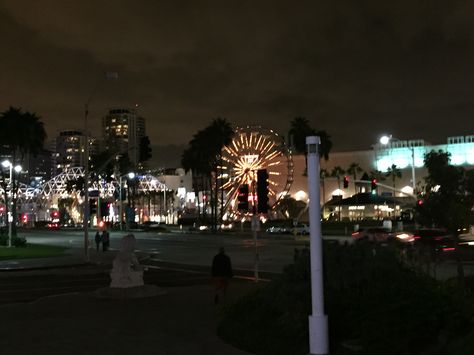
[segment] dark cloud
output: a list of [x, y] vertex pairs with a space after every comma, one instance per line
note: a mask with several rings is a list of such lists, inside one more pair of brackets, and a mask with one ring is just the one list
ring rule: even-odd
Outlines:
[[[473, 134], [472, 116], [473, 112], [474, 6], [471, 1], [412, 1], [382, 2], [374, 0], [354, 1], [300, 1], [295, 4], [287, 1], [198, 2], [118, 1], [111, 3], [91, 1], [40, 1], [5, 0], [0, 2], [0, 37], [2, 44], [0, 91], [0, 110], [14, 104], [42, 115], [51, 136], [58, 128], [81, 127], [84, 104], [90, 95], [91, 128], [100, 133], [100, 118], [109, 107], [139, 105], [141, 114], [147, 118], [148, 132], [154, 144], [185, 144], [214, 117], [225, 117], [235, 125], [262, 124], [285, 134], [293, 116], [307, 116], [315, 128], [327, 130], [333, 139], [335, 150], [368, 148], [380, 133], [389, 132], [401, 138], [421, 138], [440, 143], [449, 135]], [[121, 77], [115, 82], [101, 81], [101, 73], [106, 70], [118, 71]]]

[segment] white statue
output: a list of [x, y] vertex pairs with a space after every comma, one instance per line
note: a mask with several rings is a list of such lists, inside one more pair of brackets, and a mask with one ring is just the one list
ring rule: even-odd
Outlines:
[[122, 238], [119, 251], [113, 263], [113, 267], [110, 274], [111, 278], [111, 282], [110, 287], [115, 288], [125, 288], [142, 286], [144, 285], [143, 278], [143, 271], [134, 252], [135, 248], [136, 240], [133, 234], [128, 234]]

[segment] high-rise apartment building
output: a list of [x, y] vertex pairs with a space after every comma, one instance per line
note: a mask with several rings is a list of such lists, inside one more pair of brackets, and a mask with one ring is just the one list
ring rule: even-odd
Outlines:
[[118, 154], [123, 154], [127, 153], [132, 164], [137, 166], [139, 162], [139, 149], [140, 139], [146, 135], [145, 130], [145, 118], [137, 116], [137, 111], [134, 109], [125, 109], [111, 109], [107, 115], [103, 117], [103, 125], [102, 129], [105, 149], [114, 151]]
[[48, 150], [41, 150], [38, 154], [34, 155], [31, 154], [27, 154], [24, 161], [23, 166], [24, 171], [27, 173], [27, 177], [31, 186], [34, 183], [38, 183], [41, 181], [46, 181], [51, 178], [52, 168], [52, 152]]
[[[66, 169], [72, 167], [84, 167], [85, 156], [84, 155], [84, 147], [86, 139], [83, 131], [79, 130], [64, 130], [59, 132], [58, 136], [53, 140], [51, 150], [53, 151], [52, 156], [52, 176], [58, 175]], [[89, 154], [92, 155], [97, 153], [97, 140], [89, 136]]]
[[84, 166], [84, 155], [83, 150], [86, 137], [83, 132], [78, 130], [64, 130], [59, 132], [59, 135], [54, 140], [52, 144], [53, 155], [52, 156], [52, 165], [53, 177], [66, 169], [72, 167]]

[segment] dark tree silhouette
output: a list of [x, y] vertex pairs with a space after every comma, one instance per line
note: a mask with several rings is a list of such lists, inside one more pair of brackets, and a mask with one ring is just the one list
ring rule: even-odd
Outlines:
[[[22, 164], [27, 154], [35, 156], [43, 149], [46, 138], [46, 132], [44, 128], [43, 122], [40, 121], [40, 117], [33, 113], [29, 112], [24, 112], [19, 108], [10, 107], [9, 109], [0, 114], [0, 141], [4, 150], [11, 158], [11, 164]], [[14, 235], [16, 235], [16, 226], [17, 216], [16, 209], [17, 201], [16, 194], [13, 194], [12, 204], [13, 216], [12, 230]], [[14, 192], [18, 189], [18, 183], [13, 173], [11, 185]], [[8, 213], [8, 204], [5, 212]]]
[[[189, 146], [183, 153], [181, 162], [183, 167], [186, 171], [192, 170], [194, 175], [198, 178], [202, 176], [203, 180], [208, 182], [202, 187], [209, 191], [212, 215], [213, 227], [215, 232], [217, 225], [217, 206], [219, 186], [218, 176], [218, 172], [219, 167], [222, 163], [222, 148], [231, 142], [234, 132], [230, 123], [223, 118], [215, 118], [209, 126], [195, 134], [189, 144]], [[195, 189], [198, 191], [203, 189]]]

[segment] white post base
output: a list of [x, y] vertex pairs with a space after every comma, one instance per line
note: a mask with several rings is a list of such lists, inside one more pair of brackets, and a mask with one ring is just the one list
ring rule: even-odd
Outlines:
[[324, 355], [329, 354], [328, 333], [328, 317], [325, 315], [319, 316], [315, 316], [309, 315], [309, 335], [310, 351], [310, 355]]

